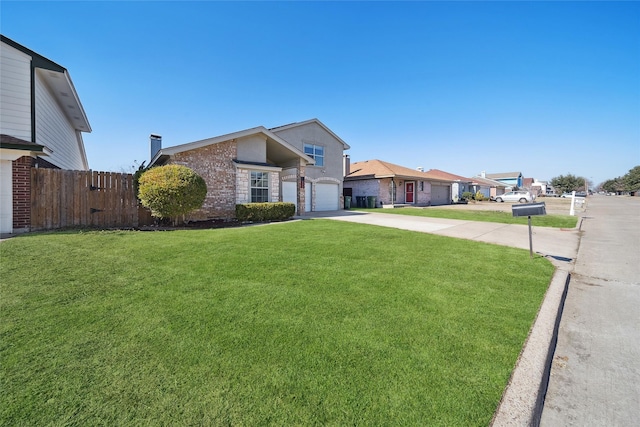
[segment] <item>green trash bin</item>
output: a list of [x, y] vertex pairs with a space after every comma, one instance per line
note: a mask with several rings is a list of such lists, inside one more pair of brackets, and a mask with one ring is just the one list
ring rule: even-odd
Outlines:
[[349, 210], [351, 206], [351, 196], [344, 196], [344, 209]]
[[368, 196], [367, 199], [367, 207], [370, 208], [376, 208], [376, 197], [374, 196]]

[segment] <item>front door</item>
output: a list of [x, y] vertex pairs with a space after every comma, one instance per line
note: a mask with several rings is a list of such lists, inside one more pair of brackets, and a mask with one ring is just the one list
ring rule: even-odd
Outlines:
[[414, 182], [406, 182], [405, 185], [405, 203], [414, 203]]

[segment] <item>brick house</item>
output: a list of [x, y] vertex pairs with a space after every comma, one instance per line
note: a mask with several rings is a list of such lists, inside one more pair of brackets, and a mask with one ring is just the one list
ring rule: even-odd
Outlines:
[[391, 207], [398, 205], [430, 206], [451, 204], [452, 198], [452, 186], [454, 182], [437, 174], [425, 172], [419, 169], [413, 169], [379, 160], [369, 160], [348, 164], [345, 168], [344, 191], [346, 196], [352, 196], [352, 204], [357, 201], [357, 197], [376, 197], [376, 207]]
[[0, 34], [0, 225], [0, 233], [17, 233], [30, 230], [31, 214], [31, 167], [89, 170], [81, 132], [92, 132], [88, 120], [68, 72], [65, 68]]
[[207, 185], [207, 195], [202, 208], [189, 215], [188, 220], [229, 219], [235, 217], [235, 204], [254, 202], [293, 202], [299, 215], [312, 211], [339, 210], [342, 205], [342, 186], [343, 182], [342, 163], [343, 152], [350, 148], [345, 142], [316, 118], [306, 121], [268, 129], [262, 126], [176, 146], [161, 148], [160, 136], [152, 135], [152, 151], [149, 166], [179, 164], [187, 166], [203, 177]]

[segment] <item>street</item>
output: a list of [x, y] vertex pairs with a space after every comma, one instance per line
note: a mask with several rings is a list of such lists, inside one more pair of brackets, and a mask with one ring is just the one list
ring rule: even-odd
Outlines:
[[576, 262], [572, 275], [562, 317], [540, 426], [637, 426], [640, 419], [640, 197], [611, 197], [595, 195], [589, 198], [581, 229], [582, 235]]

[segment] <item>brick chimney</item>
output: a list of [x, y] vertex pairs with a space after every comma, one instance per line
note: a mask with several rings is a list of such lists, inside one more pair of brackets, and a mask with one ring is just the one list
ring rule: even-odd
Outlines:
[[151, 134], [150, 137], [150, 160], [152, 160], [157, 153], [157, 152], [161, 150], [162, 146], [162, 137], [159, 135], [155, 134]]

